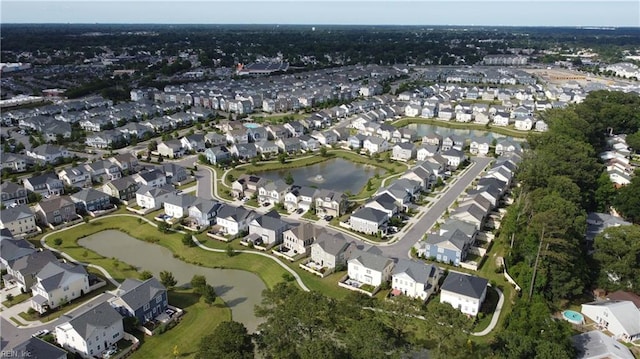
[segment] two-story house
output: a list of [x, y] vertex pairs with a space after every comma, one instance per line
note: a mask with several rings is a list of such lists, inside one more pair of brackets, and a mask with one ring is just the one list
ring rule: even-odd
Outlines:
[[332, 271], [334, 269], [346, 266], [346, 261], [350, 258], [352, 253], [356, 249], [356, 245], [353, 242], [347, 241], [345, 237], [341, 234], [331, 235], [324, 231], [318, 235], [316, 241], [311, 246], [311, 260], [322, 268]]
[[346, 210], [347, 206], [347, 196], [341, 192], [321, 189], [316, 193], [315, 202], [315, 208], [317, 216], [324, 216], [329, 215], [338, 217], [344, 214]]
[[347, 263], [348, 278], [353, 280], [376, 287], [389, 280], [393, 269], [394, 263], [391, 259], [383, 256], [368, 252], [355, 249]]
[[91, 186], [92, 182], [90, 172], [83, 167], [85, 166], [74, 166], [76, 167], [66, 168], [61, 170], [58, 174], [59, 179], [63, 181], [67, 185], [73, 187], [77, 187], [82, 188], [86, 187]]
[[[167, 163], [162, 166], [162, 171], [165, 176], [165, 180], [167, 184], [178, 183], [185, 181], [188, 177], [186, 169], [182, 166], [178, 165], [174, 163]], [[160, 184], [162, 181], [160, 178]]]
[[440, 276], [440, 269], [433, 265], [404, 259], [400, 259], [393, 269], [391, 284], [392, 290], [391, 295], [403, 295], [425, 301], [437, 290], [438, 283]]
[[198, 198], [190, 194], [183, 194], [179, 195], [175, 194], [169, 194], [164, 200], [163, 206], [165, 214], [171, 217], [176, 218], [180, 218], [184, 217], [188, 215], [188, 208], [196, 202]]
[[108, 195], [121, 201], [128, 201], [136, 198], [136, 191], [140, 188], [140, 184], [134, 180], [131, 176], [127, 176], [108, 182], [101, 187], [100, 186], [100, 190]]
[[168, 306], [167, 290], [156, 278], [152, 277], [144, 281], [128, 278], [119, 285], [115, 292], [115, 296], [108, 301], [110, 305], [120, 313], [123, 317], [133, 317], [137, 318], [140, 324], [144, 324], [161, 314], [164, 313]]
[[27, 204], [28, 200], [27, 193], [26, 189], [10, 181], [3, 181], [0, 185], [1, 204], [6, 207], [14, 207], [18, 205]]
[[24, 293], [28, 292], [36, 281], [36, 275], [44, 266], [51, 262], [56, 262], [57, 260], [53, 252], [47, 250], [35, 251], [8, 262], [7, 268], [7, 274], [2, 278], [6, 288], [7, 286], [15, 285]]
[[36, 282], [31, 288], [33, 295], [31, 299], [31, 307], [41, 314], [60, 306], [84, 295], [89, 292], [89, 285], [88, 274], [82, 265], [75, 265], [53, 261], [45, 265], [36, 275]]
[[237, 235], [248, 230], [249, 224], [257, 215], [253, 210], [249, 210], [242, 206], [237, 207], [225, 204], [224, 203], [218, 211], [216, 218], [216, 225], [223, 233], [231, 235]]
[[54, 145], [44, 144], [26, 151], [26, 155], [31, 158], [35, 161], [42, 164], [55, 164], [59, 163], [63, 159], [71, 156], [65, 147]]
[[488, 281], [483, 278], [464, 274], [456, 272], [450, 272], [445, 279], [441, 287], [440, 303], [449, 303], [456, 309], [467, 315], [476, 316], [480, 310], [482, 304], [486, 297], [487, 287]]
[[217, 201], [199, 198], [188, 208], [188, 218], [195, 221], [196, 225], [201, 228], [205, 228], [215, 224], [216, 220], [216, 216], [218, 211], [222, 205]]
[[157, 150], [158, 154], [163, 156], [167, 158], [181, 158], [184, 154], [184, 148], [182, 147], [182, 143], [178, 140], [170, 140], [168, 141], [163, 141], [157, 145]]
[[[84, 312], [75, 316], [67, 321], [55, 327], [55, 337], [58, 344], [64, 348], [79, 354], [82, 358], [89, 358], [100, 357], [113, 345], [120, 341], [124, 336], [123, 317], [107, 302], [105, 301], [95, 305]], [[69, 317], [62, 317], [63, 320]]]
[[416, 148], [414, 144], [410, 142], [400, 142], [402, 143], [397, 143], [393, 146], [392, 153], [392, 158], [397, 160], [404, 161], [408, 161], [416, 157]]
[[283, 240], [282, 247], [292, 251], [294, 255], [308, 254], [310, 247], [322, 231], [315, 226], [309, 223], [301, 223], [299, 226], [288, 229], [283, 234]]
[[279, 214], [274, 210], [273, 210], [265, 214], [257, 217], [252, 220], [249, 225], [249, 235], [256, 235], [260, 238], [260, 242], [255, 244], [260, 244], [266, 246], [281, 244], [283, 240], [283, 232], [290, 228], [290, 224], [282, 220]]
[[151, 169], [153, 170], [143, 171], [135, 174], [131, 176], [133, 180], [140, 184], [140, 185], [144, 185], [158, 188], [163, 186], [167, 184], [167, 178], [164, 172], [158, 169]]
[[363, 142], [363, 148], [371, 154], [376, 153], [383, 152], [388, 150], [388, 142], [384, 139], [380, 137], [368, 136]]
[[52, 173], [46, 173], [41, 175], [23, 179], [23, 184], [24, 188], [30, 191], [38, 194], [46, 198], [53, 196], [58, 196], [63, 194], [64, 190], [64, 185], [62, 181], [58, 178], [56, 174]]
[[138, 188], [135, 194], [136, 204], [140, 207], [144, 209], [158, 209], [164, 206], [164, 203], [166, 199], [174, 194], [175, 190], [172, 186], [168, 185], [160, 188], [156, 188], [149, 186], [143, 185]]
[[19, 206], [10, 207], [0, 211], [0, 228], [9, 230], [12, 235], [19, 235], [29, 233], [37, 230], [36, 217], [31, 208], [26, 205], [17, 205]]
[[258, 189], [258, 201], [261, 203], [279, 203], [283, 202], [288, 191], [290, 187], [280, 179], [275, 181], [270, 181], [265, 184]]
[[80, 218], [76, 213], [76, 206], [69, 196], [60, 196], [41, 201], [33, 208], [38, 222], [46, 226], [51, 225], [57, 225]]
[[112, 207], [111, 202], [110, 196], [105, 193], [101, 191], [96, 190], [92, 188], [87, 188], [80, 191], [70, 195], [70, 198], [76, 205], [77, 212], [81, 213], [86, 211], [87, 212], [93, 212], [107, 209]]
[[355, 231], [364, 233], [366, 234], [375, 235], [385, 230], [385, 225], [389, 218], [386, 212], [376, 209], [368, 207], [363, 207], [351, 215], [349, 221], [351, 229]]

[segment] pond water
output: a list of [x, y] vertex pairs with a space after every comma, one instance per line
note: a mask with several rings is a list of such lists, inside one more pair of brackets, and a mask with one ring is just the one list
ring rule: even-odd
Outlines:
[[247, 271], [226, 269], [218, 269], [202, 267], [186, 263], [173, 257], [172, 251], [159, 245], [138, 240], [122, 232], [114, 230], [106, 230], [81, 239], [77, 242], [82, 246], [92, 250], [101, 255], [108, 258], [114, 257], [126, 263], [151, 272], [158, 278], [161, 270], [171, 271], [177, 281], [177, 286], [188, 285], [193, 275], [204, 275], [208, 283], [215, 287], [217, 295], [221, 297], [231, 309], [233, 320], [243, 323], [247, 328], [249, 332], [254, 332], [261, 320], [254, 315], [254, 306], [260, 303], [262, 296], [262, 292], [266, 287], [263, 281], [256, 275]]
[[340, 158], [336, 158], [305, 167], [259, 172], [257, 175], [271, 180], [284, 179], [288, 172], [290, 172], [296, 185], [347, 192], [348, 191], [356, 195], [366, 184], [369, 178], [374, 177], [377, 173], [381, 176], [385, 174], [385, 170], [372, 166], [354, 163], [350, 161]]
[[460, 129], [442, 127], [430, 124], [410, 124], [405, 127], [415, 130], [420, 138], [421, 137], [430, 134], [438, 134], [444, 137], [451, 135], [459, 135], [468, 138], [483, 137], [487, 137], [491, 139], [501, 139], [506, 138], [517, 141], [522, 141], [522, 139], [482, 130]]

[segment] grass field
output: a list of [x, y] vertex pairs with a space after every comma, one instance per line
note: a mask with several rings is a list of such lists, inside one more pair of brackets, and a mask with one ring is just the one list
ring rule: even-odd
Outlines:
[[215, 303], [211, 305], [206, 304], [198, 295], [189, 291], [168, 291], [169, 304], [185, 310], [185, 314], [177, 325], [164, 333], [149, 337], [137, 332], [136, 337], [140, 340], [141, 346], [129, 357], [133, 359], [160, 358], [175, 358], [174, 349], [177, 345], [180, 358], [193, 358], [202, 337], [211, 333], [221, 322], [231, 320], [231, 312], [220, 298], [217, 298]]

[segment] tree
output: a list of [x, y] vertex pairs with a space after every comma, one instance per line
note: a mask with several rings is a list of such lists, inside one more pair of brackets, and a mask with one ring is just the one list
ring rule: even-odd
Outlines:
[[202, 294], [204, 298], [205, 303], [209, 304], [210, 305], [214, 303], [217, 297], [214, 287], [208, 284], [206, 284], [203, 288], [203, 292]]
[[635, 133], [627, 135], [626, 140], [627, 144], [634, 152], [639, 153], [640, 151], [640, 131], [635, 132]]
[[631, 183], [619, 189], [614, 201], [615, 208], [627, 219], [637, 224], [640, 224], [640, 170], [636, 170], [634, 177], [632, 177]]
[[327, 148], [324, 146], [323, 145], [320, 149], [320, 155], [323, 157], [327, 157]]
[[250, 335], [242, 323], [231, 321], [226, 321], [219, 324], [211, 334], [204, 336], [201, 340], [195, 356], [196, 359], [250, 359], [254, 358], [254, 346]]
[[231, 257], [235, 256], [236, 253], [235, 252], [230, 244], [228, 244], [225, 250], [227, 255], [227, 256]]
[[280, 153], [278, 156], [278, 160], [281, 164], [285, 164], [286, 163], [287, 157], [286, 153]]
[[190, 247], [194, 247], [195, 246], [195, 242], [194, 242], [191, 234], [189, 233], [185, 233], [182, 238], [182, 241], [183, 245]]
[[198, 157], [198, 161], [201, 163], [205, 164], [209, 163], [209, 162], [204, 154], [199, 154]]
[[170, 229], [170, 225], [168, 223], [164, 222], [159, 222], [157, 226], [157, 230], [162, 233], [168, 233]]
[[160, 274], [160, 281], [165, 287], [169, 288], [169, 289], [174, 287], [177, 283], [171, 271], [161, 271]]
[[144, 281], [149, 279], [153, 277], [153, 274], [149, 271], [148, 270], [144, 270], [144, 271], [140, 273], [139, 278]]
[[62, 243], [63, 242], [61, 238], [55, 238], [53, 242], [55, 246], [60, 246]]
[[640, 255], [640, 226], [621, 226], [608, 228], [596, 237], [594, 243], [594, 247], [595, 251], [593, 257], [597, 265], [598, 273], [598, 285], [603, 288], [610, 290], [622, 289], [627, 290], [631, 289], [637, 292], [640, 287]]
[[191, 286], [195, 292], [199, 294], [203, 294], [207, 285], [207, 283], [206, 278], [202, 275], [194, 275], [191, 280], [190, 282]]
[[596, 210], [599, 212], [609, 212], [610, 207], [616, 200], [616, 191], [614, 185], [611, 180], [607, 172], [603, 171], [597, 181], [597, 187], [595, 192], [595, 196]]
[[156, 151], [157, 149], [157, 145], [158, 145], [156, 141], [154, 140], [155, 141], [150, 141], [147, 146], [148, 150], [151, 151]]
[[6, 300], [11, 303], [14, 299], [14, 298], [13, 294], [9, 293], [6, 296]]
[[295, 181], [290, 171], [289, 170], [285, 176], [284, 180], [287, 185], [292, 185], [294, 182]]

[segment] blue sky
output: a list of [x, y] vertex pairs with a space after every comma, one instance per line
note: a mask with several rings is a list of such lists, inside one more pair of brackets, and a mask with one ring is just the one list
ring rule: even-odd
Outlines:
[[313, 1], [309, 0], [272, 1], [267, 0], [207, 1], [121, 1], [67, 1], [1, 0], [1, 23], [108, 23], [227, 24], [307, 24], [311, 25], [334, 24], [397, 25], [455, 25], [526, 26], [640, 26], [640, 0], [608, 1], [595, 1], [505, 0], [501, 1], [459, 0], [445, 1], [417, 0], [410, 1], [382, 0], [367, 1], [361, 0], [342, 1], [336, 0]]

